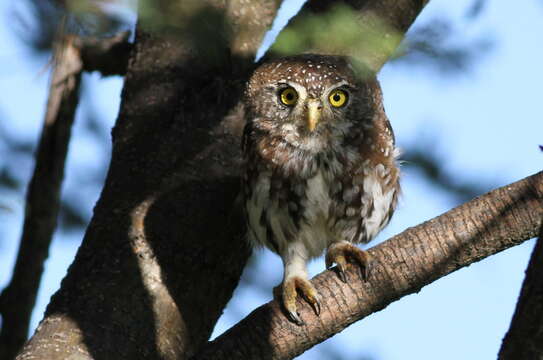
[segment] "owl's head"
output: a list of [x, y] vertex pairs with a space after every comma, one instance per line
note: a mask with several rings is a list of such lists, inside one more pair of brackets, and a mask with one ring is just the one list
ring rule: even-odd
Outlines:
[[306, 54], [273, 60], [265, 63], [256, 69], [249, 82], [246, 92], [247, 118], [256, 127], [272, 136], [279, 136], [294, 146], [312, 151], [319, 151], [335, 142], [340, 142], [350, 133], [353, 126], [361, 125], [371, 117], [370, 111], [372, 99], [370, 81], [357, 75], [348, 58], [339, 56], [331, 56]]

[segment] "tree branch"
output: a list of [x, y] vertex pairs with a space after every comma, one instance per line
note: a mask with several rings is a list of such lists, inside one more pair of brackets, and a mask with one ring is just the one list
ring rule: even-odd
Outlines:
[[307, 304], [300, 302], [301, 314], [307, 325], [300, 327], [288, 321], [277, 302], [273, 301], [258, 308], [239, 323], [209, 344], [195, 359], [290, 359], [339, 332], [351, 324], [385, 307], [404, 296], [417, 292], [424, 286], [452, 272], [535, 236], [542, 225], [543, 211], [543, 171], [517, 182], [495, 190], [451, 210], [444, 214], [404, 232], [369, 250], [375, 263], [368, 283], [361, 282], [356, 271], [351, 268], [348, 273], [349, 284], [342, 283], [333, 271], [324, 271], [312, 280], [322, 297], [322, 312], [318, 318]]
[[55, 64], [50, 85], [46, 113], [36, 156], [36, 165], [27, 192], [24, 224], [17, 259], [11, 280], [0, 296], [0, 313], [2, 317], [2, 329], [0, 335], [0, 359], [12, 359], [23, 344], [27, 337], [31, 313], [34, 306], [44, 265], [57, 221], [60, 203], [60, 194], [71, 129], [78, 101], [78, 93], [83, 66], [79, 54], [73, 43], [73, 38], [69, 37], [58, 43], [54, 54]]
[[[378, 72], [384, 64], [392, 55], [404, 37], [407, 30], [415, 20], [429, 0], [323, 0], [319, 1], [308, 1], [297, 15], [291, 19], [286, 27], [279, 35], [267, 56], [275, 56], [296, 53], [311, 52], [348, 55], [358, 60], [374, 73]], [[330, 31], [332, 26], [336, 26], [337, 31]], [[347, 34], [343, 29], [349, 29]]]
[[540, 226], [539, 239], [538, 238], [527, 269], [526, 274], [515, 312], [509, 329], [503, 341], [499, 356], [499, 360], [532, 359], [539, 359], [543, 358], [543, 226]]

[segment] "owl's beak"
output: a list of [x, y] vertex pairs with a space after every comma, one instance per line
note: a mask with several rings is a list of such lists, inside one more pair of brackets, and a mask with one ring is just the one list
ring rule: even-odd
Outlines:
[[318, 122], [319, 122], [321, 114], [322, 106], [319, 100], [311, 99], [307, 101], [307, 122], [308, 128], [311, 132], [312, 131], [316, 128]]

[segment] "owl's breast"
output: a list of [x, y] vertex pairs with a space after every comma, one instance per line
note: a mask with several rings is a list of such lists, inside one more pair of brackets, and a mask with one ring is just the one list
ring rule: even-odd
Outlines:
[[287, 167], [274, 165], [262, 166], [254, 174], [246, 204], [249, 227], [249, 237], [253, 243], [266, 246], [280, 254], [285, 250], [289, 242], [302, 242], [311, 257], [319, 256], [325, 248], [335, 241], [366, 242], [372, 239], [388, 222], [396, 205], [397, 191], [397, 175], [394, 167], [394, 181], [388, 178], [393, 174], [382, 165], [373, 166], [369, 161], [347, 161], [347, 156], [339, 157], [329, 153], [318, 157], [307, 157], [295, 165], [306, 171], [295, 171]]

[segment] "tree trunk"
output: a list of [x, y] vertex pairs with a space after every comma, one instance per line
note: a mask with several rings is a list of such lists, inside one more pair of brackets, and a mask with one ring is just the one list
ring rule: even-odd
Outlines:
[[[113, 143], [112, 158], [105, 185], [80, 248], [59, 290], [52, 298], [42, 322], [18, 358], [64, 359], [73, 356], [84, 358], [116, 358], [177, 359], [189, 357], [209, 338], [213, 327], [237, 284], [250, 251], [244, 244], [241, 218], [234, 205], [239, 186], [239, 136], [242, 125], [238, 105], [244, 79], [265, 30], [270, 26], [278, 6], [278, 0], [259, 1], [239, 12], [242, 1], [231, 1], [225, 8], [222, 1], [210, 1], [196, 12], [177, 19], [180, 23], [206, 26], [201, 18], [213, 14], [215, 23], [233, 24], [227, 38], [219, 37], [215, 49], [226, 50], [211, 58], [195, 37], [181, 37], [168, 27], [148, 31], [139, 26], [125, 81], [120, 114], [112, 133]], [[245, 16], [259, 20], [249, 24]]]

